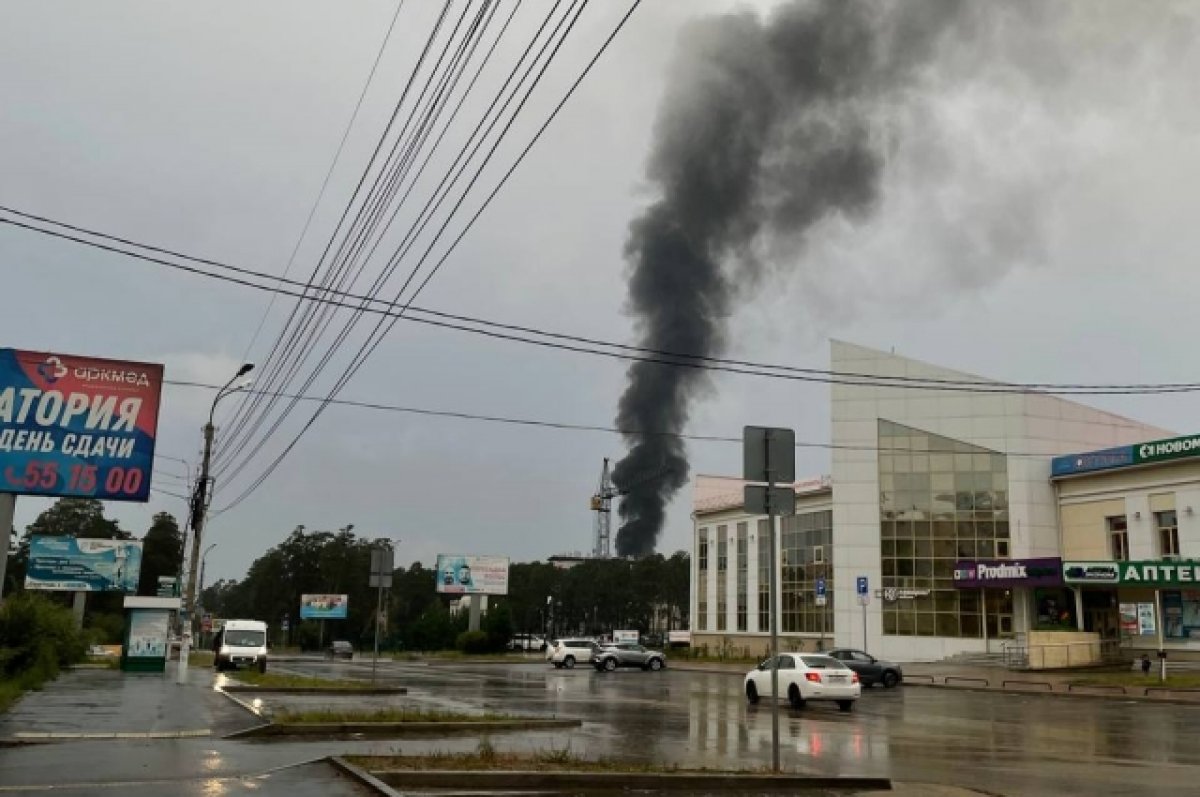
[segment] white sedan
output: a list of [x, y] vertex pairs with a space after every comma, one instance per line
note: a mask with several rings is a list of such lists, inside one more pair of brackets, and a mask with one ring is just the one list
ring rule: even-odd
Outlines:
[[[778, 690], [777, 697], [786, 696], [792, 708], [803, 708], [808, 700], [827, 700], [836, 702], [841, 711], [850, 711], [862, 692], [858, 675], [839, 661], [825, 655], [791, 652], [779, 654]], [[772, 660], [768, 659], [746, 675], [743, 688], [750, 704], [758, 703], [760, 696], [767, 697], [771, 696]]]

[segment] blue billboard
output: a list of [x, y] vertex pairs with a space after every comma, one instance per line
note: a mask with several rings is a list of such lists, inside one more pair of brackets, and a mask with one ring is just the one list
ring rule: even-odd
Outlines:
[[142, 555], [142, 542], [132, 540], [84, 539], [67, 536], [34, 536], [30, 539], [29, 558], [25, 584], [26, 589], [137, 593]]
[[163, 372], [161, 365], [0, 348], [0, 492], [28, 495], [75, 497], [146, 502], [149, 495]]
[[1103, 450], [1055, 457], [1052, 461], [1051, 472], [1052, 477], [1063, 476], [1097, 471], [1126, 466], [1134, 464], [1134, 446], [1122, 446]]
[[301, 598], [300, 619], [346, 619], [348, 614], [348, 594], [303, 594]]

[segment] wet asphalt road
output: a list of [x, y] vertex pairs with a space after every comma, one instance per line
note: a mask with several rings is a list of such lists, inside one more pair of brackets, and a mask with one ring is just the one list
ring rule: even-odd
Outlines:
[[[1194, 706], [1150, 704], [1114, 700], [988, 693], [909, 686], [894, 690], [868, 689], [851, 715], [817, 704], [799, 712], [781, 706], [781, 746], [784, 766], [802, 772], [888, 776], [897, 780], [951, 784], [1003, 795], [1172, 795], [1200, 792], [1200, 709]], [[587, 668], [559, 672], [545, 665], [388, 665], [380, 668], [383, 683], [409, 686], [409, 703], [577, 717], [586, 723], [580, 730], [552, 738], [548, 744], [590, 755], [711, 767], [768, 765], [770, 761], [770, 709], [746, 705], [738, 675], [676, 671], [597, 673]], [[370, 663], [312, 662], [280, 664], [290, 670], [328, 677], [366, 677]], [[497, 747], [546, 748], [545, 737], [496, 737]]]
[[[817, 704], [801, 712], [781, 708], [782, 761], [789, 770], [812, 773], [878, 775], [909, 782], [950, 784], [1002, 795], [1172, 795], [1196, 793], [1200, 775], [1200, 745], [1195, 742], [1200, 710], [1191, 706], [934, 689], [912, 686], [892, 691], [869, 690], [851, 715]], [[213, 728], [212, 738], [82, 741], [0, 749], [0, 794], [130, 794], [136, 797], [246, 794], [351, 795], [363, 793], [324, 765], [307, 763], [331, 754], [472, 750], [478, 739], [239, 741], [221, 739], [218, 735], [258, 720], [212, 690], [212, 675], [204, 671], [190, 696], [172, 693], [167, 681], [128, 681], [113, 673], [73, 673], [26, 699], [0, 721], [0, 731], [61, 730], [132, 685], [147, 693], [128, 716], [101, 705], [104, 730]], [[410, 688], [405, 698], [262, 698], [266, 710], [361, 701], [371, 705], [387, 702], [443, 708], [578, 717], [585, 723], [579, 730], [495, 735], [491, 741], [499, 749], [528, 750], [569, 749], [581, 755], [715, 767], [763, 766], [770, 761], [770, 710], [746, 705], [737, 675], [675, 671], [602, 674], [586, 669], [556, 671], [541, 663], [502, 665], [380, 663], [381, 682]], [[329, 677], [369, 678], [369, 662], [278, 661], [272, 669]], [[176, 716], [180, 704], [191, 705], [190, 715]]]

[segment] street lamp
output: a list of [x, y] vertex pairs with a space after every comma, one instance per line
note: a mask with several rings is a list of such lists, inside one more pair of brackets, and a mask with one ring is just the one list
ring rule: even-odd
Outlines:
[[217, 406], [222, 398], [250, 387], [250, 380], [235, 384], [255, 368], [254, 363], [247, 362], [242, 365], [234, 376], [219, 390], [212, 403], [208, 420], [204, 428], [204, 447], [200, 473], [196, 486], [191, 509], [192, 543], [188, 572], [188, 579], [182, 621], [182, 637], [178, 675], [178, 683], [186, 683], [191, 641], [191, 622], [196, 602], [197, 569], [211, 481], [210, 472], [214, 434], [214, 419]]

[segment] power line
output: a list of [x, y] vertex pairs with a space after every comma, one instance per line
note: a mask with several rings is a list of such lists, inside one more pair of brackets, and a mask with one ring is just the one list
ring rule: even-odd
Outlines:
[[[370, 401], [346, 399], [328, 399], [324, 396], [285, 394], [285, 398], [295, 398], [301, 401], [327, 403], [331, 405], [376, 411], [491, 423], [565, 431], [592, 432], [628, 436], [659, 436], [699, 442], [743, 443], [741, 436], [709, 434], [695, 434], [654, 430], [630, 429], [604, 425], [552, 421], [543, 419], [443, 410]], [[935, 449], [893, 448], [878, 446], [839, 444], [811, 441], [796, 441], [795, 448], [810, 449], [934, 454], [953, 453]], [[165, 384], [180, 387], [219, 390], [221, 385], [185, 380], [164, 380]], [[1014, 457], [1044, 459], [1055, 454], [1014, 452], [995, 452]]]
[[[1016, 394], [1040, 393], [1062, 395], [1151, 395], [1199, 392], [1200, 383], [1143, 383], [1091, 384], [1002, 382], [895, 376], [799, 367], [665, 352], [660, 356], [642, 356], [565, 344], [494, 331], [498, 329], [524, 330], [559, 340], [579, 340], [628, 352], [647, 352], [654, 355], [658, 350], [541, 330], [531, 327], [507, 324], [413, 306], [407, 312], [464, 320], [463, 325], [410, 315], [401, 315], [399, 310], [390, 311], [371, 309], [366, 311], [410, 322], [564, 351], [621, 360], [813, 383], [900, 388], [906, 389], [973, 393]], [[94, 247], [264, 291], [276, 290], [270, 287], [115, 248], [0, 217], [0, 224], [7, 224]], [[309, 299], [343, 308], [354, 308], [351, 304], [330, 299]], [[477, 329], [467, 324], [487, 325], [495, 329]], [[288, 296], [302, 296], [298, 293], [280, 291]]]
[[[764, 370], [829, 377], [846, 381], [812, 380], [822, 382], [931, 389], [962, 387], [980, 387], [979, 392], [1017, 393], [1040, 391], [1051, 393], [1087, 395], [1136, 395], [1169, 392], [1192, 392], [1200, 389], [1200, 383], [1178, 382], [1156, 383], [1073, 383], [1021, 382], [917, 377], [822, 369], [683, 353], [546, 330], [531, 326], [507, 323], [411, 305], [402, 316], [397, 304], [352, 293], [338, 293], [349, 299], [374, 302], [384, 307], [373, 307], [364, 311], [417, 323], [522, 343], [547, 346], [552, 344], [515, 335], [493, 334], [489, 329], [505, 330], [594, 346], [603, 346], [623, 351], [649, 354], [672, 359], [659, 364], [684, 366], [683, 360]], [[352, 303], [325, 298], [305, 297], [301, 294], [215, 273], [117, 248], [8, 219], [0, 218], [1, 223], [183, 271], [208, 278], [342, 308], [356, 308]], [[154, 251], [168, 251], [1, 206], [1, 211]], [[172, 252], [174, 256], [268, 279], [277, 279], [271, 275]], [[586, 354], [607, 356], [611, 353], [578, 348], [554, 347]], [[416, 317], [412, 313], [463, 322], [454, 324]], [[476, 329], [468, 325], [484, 326], [488, 329]], [[290, 284], [302, 284], [291, 280], [283, 280]], [[753, 373], [764, 377], [773, 374]]]
[[[285, 279], [290, 271], [309, 230], [332, 177], [377, 71], [380, 62], [390, 40], [398, 17], [406, 0], [398, 0], [396, 7], [351, 115], [346, 125], [334, 155], [327, 170], [319, 190], [287, 262], [280, 280]], [[279, 294], [273, 293], [258, 325], [242, 358], [247, 359], [264, 327]]]
[[[504, 106], [511, 104], [522, 84], [532, 71], [546, 49], [555, 38], [566, 19], [574, 12], [573, 16], [526, 90], [522, 98], [504, 126], [493, 142], [490, 149], [479, 164], [473, 176], [443, 221], [438, 231], [429, 243], [421, 257], [411, 270], [408, 277], [398, 292], [394, 301], [398, 302], [404, 291], [420, 270], [476, 183], [525, 105], [577, 22], [589, 0], [572, 0], [571, 5], [558, 22], [538, 54], [530, 63], [525, 74], [517, 83], [512, 94], [504, 102]], [[346, 369], [328, 394], [330, 398], [334, 397], [363, 365], [394, 325], [395, 320], [380, 332], [386, 322], [381, 317], [364, 344], [359, 349], [352, 360], [351, 365]], [[246, 498], [274, 472], [279, 465], [290, 453], [298, 442], [322, 414], [328, 404], [322, 404], [281, 452], [253, 482], [232, 502], [224, 508], [230, 508]], [[500, 111], [493, 119], [484, 135], [476, 145], [476, 150], [480, 147], [490, 131], [502, 117], [505, 109], [503, 106]], [[400, 249], [393, 257], [388, 269], [389, 275], [398, 265], [407, 249]], [[262, 447], [261, 441], [256, 449], [234, 469], [234, 477]], [[445, 259], [442, 259], [418, 289], [418, 293], [428, 283], [429, 279]], [[463, 166], [451, 182], [452, 186], [463, 173], [468, 163], [464, 162]], [[421, 228], [434, 217], [430, 214], [416, 231], [416, 236], [420, 235]], [[448, 190], [434, 207], [434, 213], [445, 198], [450, 194]], [[351, 324], [355, 324], [362, 314], [363, 309], [361, 306]], [[319, 367], [324, 367], [332, 352], [328, 352]], [[268, 435], [280, 426], [278, 420]], [[417, 241], [414, 236], [408, 246]], [[345, 336], [339, 336], [338, 345]], [[377, 284], [381, 287], [382, 283], [377, 280]], [[289, 410], [296, 405], [294, 401]], [[310, 385], [313, 377], [309, 378]]]

